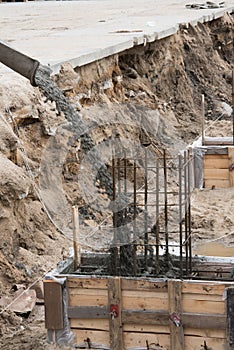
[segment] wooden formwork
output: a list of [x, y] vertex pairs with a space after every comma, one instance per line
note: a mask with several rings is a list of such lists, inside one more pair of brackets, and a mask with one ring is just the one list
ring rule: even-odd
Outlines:
[[70, 275], [66, 277], [65, 287], [68, 294], [68, 302], [62, 312], [61, 291], [62, 286], [55, 281], [45, 280], [45, 299], [46, 325], [47, 329], [55, 331], [62, 328], [62, 313], [67, 315], [71, 329], [75, 336], [76, 348], [91, 348], [99, 346], [99, 348], [116, 350], [131, 349], [150, 349], [187, 350], [210, 349], [217, 350], [234, 349], [234, 282], [198, 281], [165, 280], [153, 279], [138, 279], [119, 277], [89, 277]]
[[204, 188], [228, 188], [234, 186], [234, 147], [217, 148], [209, 148], [204, 156], [203, 166], [204, 172]]

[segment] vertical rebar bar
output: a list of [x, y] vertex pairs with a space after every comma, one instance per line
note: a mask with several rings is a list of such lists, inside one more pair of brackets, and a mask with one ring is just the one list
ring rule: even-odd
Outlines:
[[179, 194], [178, 198], [179, 200], [179, 229], [180, 239], [179, 237], [180, 245], [180, 278], [184, 277], [183, 276], [183, 232], [182, 213], [182, 157], [180, 153], [178, 157], [179, 159], [179, 181]]
[[184, 162], [183, 166], [184, 176], [184, 209], [185, 211], [184, 216], [184, 220], [185, 226], [184, 224], [185, 230], [185, 249], [186, 267], [186, 275], [188, 275], [188, 210], [187, 191], [187, 163], [187, 155], [185, 150], [184, 152]]
[[111, 249], [111, 254], [113, 259], [112, 261], [113, 265], [111, 268], [113, 272], [113, 273], [116, 277], [118, 274], [118, 256], [117, 237], [116, 231], [117, 229], [117, 221], [116, 202], [116, 177], [115, 158], [115, 154], [113, 154], [112, 157], [112, 173], [113, 193], [112, 197], [113, 201], [113, 216], [114, 236], [114, 245]]
[[192, 238], [191, 233], [192, 235], [191, 226], [191, 182], [190, 184], [191, 178], [191, 170], [192, 156], [190, 150], [188, 150], [188, 172], [188, 224], [189, 244], [189, 269], [190, 275], [192, 272]]
[[164, 150], [163, 157], [163, 161], [164, 179], [164, 218], [165, 234], [165, 238], [166, 252], [165, 250], [166, 261], [169, 262], [169, 258], [168, 233], [168, 206], [167, 187], [167, 167], [166, 154], [166, 150]]
[[206, 144], [205, 143], [205, 106], [204, 108], [205, 101], [204, 96], [202, 93], [201, 100], [201, 112], [202, 116], [201, 114], [202, 120], [202, 145]]
[[137, 241], [136, 243], [137, 237], [136, 226], [137, 208], [137, 180], [136, 171], [137, 169], [136, 162], [134, 159], [133, 173], [134, 171], [133, 178], [133, 184], [134, 188], [133, 189], [133, 207], [134, 212], [133, 223], [133, 233], [134, 245], [133, 264], [133, 271], [135, 277], [137, 273]]
[[[126, 153], [124, 150], [124, 195], [127, 200], [127, 162]], [[127, 204], [124, 209], [124, 215], [125, 223], [126, 225], [127, 213]]]
[[160, 273], [159, 272], [159, 248], [160, 244], [159, 233], [160, 228], [159, 223], [159, 162], [157, 158], [156, 163], [156, 221], [155, 225], [156, 243], [156, 274]]
[[146, 146], [144, 149], [144, 229], [145, 233], [144, 238], [144, 254], [145, 264], [145, 268], [147, 268], [147, 264], [148, 246], [148, 152]]

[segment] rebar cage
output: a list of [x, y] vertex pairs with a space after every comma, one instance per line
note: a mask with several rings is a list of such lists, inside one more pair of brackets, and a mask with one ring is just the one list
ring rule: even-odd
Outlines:
[[192, 274], [192, 243], [191, 220], [191, 194], [193, 187], [193, 157], [190, 150], [184, 151], [174, 158], [167, 156], [166, 151], [159, 155], [151, 152], [150, 148], [146, 147], [134, 158], [113, 156], [112, 163], [113, 197], [113, 203], [112, 207], [113, 215], [114, 238], [110, 251], [111, 258], [110, 271], [112, 275], [139, 276], [146, 275], [157, 276], [184, 277]]

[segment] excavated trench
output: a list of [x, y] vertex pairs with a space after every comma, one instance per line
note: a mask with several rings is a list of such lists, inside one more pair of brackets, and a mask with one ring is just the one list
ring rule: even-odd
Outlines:
[[[53, 85], [46, 72], [38, 72], [37, 81], [40, 91], [13, 82], [14, 87], [0, 86], [1, 100], [0, 105], [1, 121], [0, 125], [2, 138], [0, 145], [0, 220], [1, 224], [0, 239], [0, 292], [5, 295], [14, 283], [30, 283], [50, 269], [59, 261], [67, 258], [72, 236], [71, 205], [79, 205], [81, 236], [82, 251], [105, 253], [112, 237], [108, 237], [109, 229], [113, 224], [111, 207], [112, 193], [111, 161], [113, 149], [122, 148], [132, 158], [145, 142], [149, 142], [151, 151], [156, 157], [165, 148], [169, 156], [174, 156], [201, 133], [201, 94], [205, 95], [207, 119], [214, 120], [221, 114], [223, 103], [231, 106], [231, 74], [234, 62], [233, 50], [234, 16], [230, 14], [208, 23], [181, 29], [177, 34], [155, 42], [129, 50], [82, 67], [73, 68], [65, 63], [58, 74], [53, 77]], [[214, 239], [225, 232], [233, 232], [234, 222], [232, 212], [234, 192], [230, 189], [223, 194], [219, 191], [196, 193], [193, 201], [192, 224], [196, 232], [196, 241], [203, 237]], [[29, 327], [20, 333], [21, 319], [6, 311], [1, 317], [2, 331], [1, 348], [7, 350], [22, 346], [22, 342], [37, 349], [51, 348], [44, 340], [44, 324], [38, 323], [33, 337]], [[230, 117], [225, 112], [217, 130], [229, 136], [231, 130]], [[232, 244], [232, 235], [223, 238], [227, 244]], [[16, 335], [9, 342], [8, 331]], [[142, 180], [142, 170], [137, 175], [140, 184]], [[103, 235], [95, 229], [104, 226]], [[217, 203], [221, 203], [219, 215], [216, 210]], [[40, 186], [40, 201], [38, 195], [37, 186]], [[129, 183], [133, 182], [130, 175]]]

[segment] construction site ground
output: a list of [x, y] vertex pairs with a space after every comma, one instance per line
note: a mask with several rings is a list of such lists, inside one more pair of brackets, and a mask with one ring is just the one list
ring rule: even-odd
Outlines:
[[[230, 113], [232, 87], [234, 20], [234, 13], [227, 13], [219, 18], [195, 25], [182, 25], [174, 34], [152, 42], [143, 41], [141, 45], [131, 45], [135, 36], [151, 35], [160, 30], [159, 21], [168, 28], [168, 20], [179, 15], [181, 22], [188, 22], [209, 14], [208, 10], [192, 10], [184, 7], [187, 1], [170, 2], [139, 1], [130, 1], [101, 1], [0, 3], [1, 40], [45, 64], [49, 63], [54, 69], [53, 80], [69, 99], [81, 116], [96, 145], [105, 144], [108, 139], [117, 137], [125, 148], [126, 141], [140, 144], [141, 132], [138, 121], [143, 121], [142, 126], [155, 146], [155, 152], [166, 148], [169, 155], [176, 156], [180, 150], [193, 143], [201, 134], [201, 94], [205, 95], [207, 136], [232, 136], [232, 119]], [[80, 147], [78, 139], [69, 150], [61, 165], [59, 176], [54, 178], [53, 190], [40, 195], [40, 187], [49, 175], [43, 165], [52, 144], [54, 161], [64, 143], [53, 143], [53, 139], [60, 125], [65, 122], [64, 114], [57, 111], [55, 103], [47, 100], [40, 89], [32, 86], [23, 78], [0, 65], [0, 292], [0, 296], [10, 296], [14, 294], [12, 287], [17, 284], [29, 285], [41, 279], [61, 261], [69, 257], [72, 244], [70, 214], [67, 209], [75, 205], [79, 206], [81, 221], [81, 239], [86, 243], [85, 236], [106, 220], [106, 225], [111, 225], [111, 212], [108, 207], [110, 196], [108, 189], [96, 184], [102, 210], [92, 205], [86, 193], [86, 188], [93, 188], [92, 178], [87, 176], [84, 190], [78, 182], [85, 150]], [[194, 253], [206, 255], [204, 242], [210, 255], [233, 256], [234, 246], [234, 188], [224, 189], [196, 189], [192, 195], [192, 224]], [[0, 309], [0, 349], [5, 350], [20, 349], [24, 350], [57, 349], [55, 345], [47, 343], [44, 322], [44, 308], [39, 303], [27, 317], [15, 314], [6, 306]], [[82, 246], [83, 251], [103, 249], [99, 239]], [[107, 166], [111, 165], [107, 155], [103, 153]], [[234, 6], [233, 1], [226, 1], [227, 8]], [[63, 191], [63, 200], [59, 196], [58, 188]], [[58, 62], [64, 62], [58, 74]], [[169, 28], [176, 26], [177, 21], [169, 24]], [[106, 51], [110, 54], [102, 57]], [[50, 209], [48, 218], [47, 205]]]

